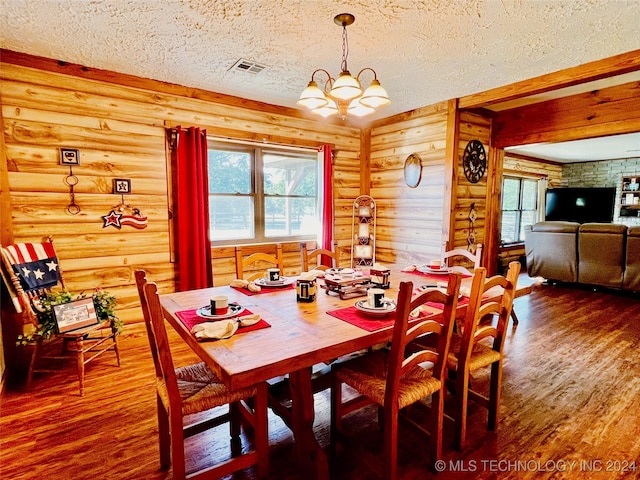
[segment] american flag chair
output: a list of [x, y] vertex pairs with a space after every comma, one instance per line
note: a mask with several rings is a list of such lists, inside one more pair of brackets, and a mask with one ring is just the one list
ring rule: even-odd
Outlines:
[[[7, 286], [14, 306], [18, 313], [22, 313], [27, 320], [23, 329], [34, 331], [39, 325], [39, 313], [44, 311], [41, 301], [42, 296], [59, 286], [64, 291], [66, 290], [58, 260], [51, 237], [47, 237], [42, 243], [21, 243], [0, 247], [3, 262], [8, 278]], [[49, 368], [38, 368], [37, 363], [43, 360], [63, 360], [70, 357], [75, 357], [78, 375], [80, 395], [84, 395], [84, 375], [85, 365], [104, 352], [111, 350], [115, 352], [117, 363], [120, 367], [120, 361], [117, 340], [117, 334], [108, 327], [99, 324], [64, 333], [53, 334], [62, 340], [62, 354], [55, 356], [41, 354], [44, 339], [36, 334], [31, 342], [32, 352], [27, 377], [27, 388], [30, 388], [34, 373], [54, 371]]]

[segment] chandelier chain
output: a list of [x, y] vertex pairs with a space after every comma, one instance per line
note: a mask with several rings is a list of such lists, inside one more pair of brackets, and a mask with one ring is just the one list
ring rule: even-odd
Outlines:
[[347, 63], [348, 51], [348, 45], [347, 30], [346, 25], [343, 25], [343, 42], [342, 51], [343, 49], [341, 68], [342, 71], [347, 71], [348, 69]]

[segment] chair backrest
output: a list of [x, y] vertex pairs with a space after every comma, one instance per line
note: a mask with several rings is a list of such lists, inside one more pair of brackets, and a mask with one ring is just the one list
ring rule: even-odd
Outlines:
[[[331, 268], [339, 268], [339, 252], [337, 248], [337, 241], [332, 241], [332, 250], [318, 248], [311, 250], [308, 249], [307, 242], [301, 242], [300, 245], [302, 271], [307, 272], [311, 269], [324, 270]], [[314, 259], [313, 264], [310, 265], [310, 260]]]
[[450, 261], [456, 257], [461, 257], [473, 263], [473, 271], [481, 266], [483, 245], [481, 244], [477, 244], [475, 253], [465, 249], [459, 248], [446, 251], [442, 254], [442, 260], [446, 266], [452, 268], [454, 272], [459, 272], [465, 275], [471, 276], [473, 273], [462, 265], [452, 265]]
[[24, 311], [32, 322], [38, 324], [37, 315], [42, 309], [39, 303], [40, 297], [58, 285], [65, 289], [64, 283], [52, 239], [49, 237], [41, 243], [19, 243], [0, 248], [3, 262], [11, 283], [10, 292], [15, 295], [14, 304], [18, 313]]
[[[276, 244], [276, 256], [262, 252], [257, 252], [245, 257], [243, 255], [243, 251], [242, 247], [238, 246], [235, 247], [236, 266], [236, 274], [238, 279], [245, 279], [245, 275], [244, 272], [246, 267], [252, 265], [256, 266], [260, 262], [265, 262], [271, 264], [268, 268], [272, 266], [277, 266], [280, 270], [282, 276], [283, 272], [283, 249], [282, 244]], [[248, 275], [246, 280], [252, 281], [263, 276], [265, 272], [257, 272]], [[258, 266], [258, 268], [262, 268], [262, 266]]]
[[[424, 362], [430, 362], [434, 365], [432, 374], [434, 378], [443, 379], [455, 320], [461, 279], [461, 275], [457, 273], [450, 273], [446, 294], [438, 290], [426, 290], [412, 299], [413, 287], [413, 282], [401, 282], [398, 297], [389, 363], [387, 382], [385, 394], [385, 405], [390, 405], [398, 400], [398, 392], [401, 378], [407, 371], [415, 366]], [[411, 312], [428, 302], [435, 302], [443, 304], [443, 312], [440, 320], [430, 319], [421, 321], [411, 317]], [[418, 337], [425, 335], [437, 335], [437, 348], [422, 347], [418, 350], [413, 349], [411, 354], [405, 358], [405, 351], [408, 344]], [[411, 321], [416, 323], [408, 327]]]
[[152, 352], [155, 352], [154, 357], [158, 359], [156, 370], [157, 377], [156, 386], [159, 395], [163, 401], [171, 409], [181, 412], [181, 401], [176, 376], [166, 329], [164, 322], [164, 317], [158, 293], [157, 286], [154, 282], [147, 282], [144, 286], [144, 292], [148, 309], [151, 327], [154, 335], [149, 337]]
[[158, 378], [162, 377], [162, 369], [160, 365], [157, 350], [157, 346], [153, 326], [151, 322], [151, 316], [145, 294], [145, 287], [148, 282], [145, 270], [136, 270], [135, 273], [136, 284], [140, 300], [141, 307], [149, 341], [156, 374]]
[[[510, 262], [506, 276], [498, 275], [486, 278], [486, 269], [482, 267], [475, 270], [471, 289], [469, 302], [462, 329], [462, 341], [458, 361], [465, 365], [469, 360], [474, 344], [483, 339], [489, 337], [493, 337], [493, 349], [499, 352], [503, 350], [506, 329], [512, 309], [516, 290], [517, 282], [521, 267], [520, 262]], [[483, 303], [483, 294], [493, 297], [498, 293], [496, 300]]]

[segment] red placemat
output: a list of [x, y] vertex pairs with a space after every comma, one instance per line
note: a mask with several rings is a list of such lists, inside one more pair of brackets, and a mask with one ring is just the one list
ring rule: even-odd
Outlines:
[[270, 293], [278, 291], [287, 290], [291, 290], [295, 289], [295, 282], [289, 285], [281, 287], [262, 287], [261, 285], [261, 290], [258, 292], [252, 292], [246, 288], [230, 287], [248, 296]]
[[369, 331], [376, 331], [393, 325], [395, 320], [395, 311], [382, 316], [376, 317], [372, 317], [358, 310], [355, 306], [352, 306], [336, 310], [328, 311], [327, 314], [328, 314], [353, 325]]
[[[208, 320], [196, 314], [197, 309], [192, 309], [188, 310], [175, 312], [182, 322], [190, 331], [195, 325], [209, 321]], [[236, 334], [243, 333], [264, 328], [270, 327], [271, 325], [261, 318], [260, 321], [253, 325], [244, 327], [240, 326], [236, 332]], [[246, 309], [237, 316], [251, 315], [252, 314], [251, 310]]]

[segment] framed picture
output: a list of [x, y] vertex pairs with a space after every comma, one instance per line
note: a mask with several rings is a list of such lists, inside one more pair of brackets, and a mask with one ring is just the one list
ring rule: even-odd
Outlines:
[[126, 179], [117, 178], [113, 180], [113, 194], [131, 194], [131, 179]]
[[62, 304], [53, 306], [54, 313], [59, 333], [66, 333], [86, 326], [97, 325], [99, 321], [97, 316], [92, 298], [85, 298]]
[[69, 165], [71, 166], [80, 164], [79, 157], [79, 149], [72, 149], [60, 148], [60, 165]]

